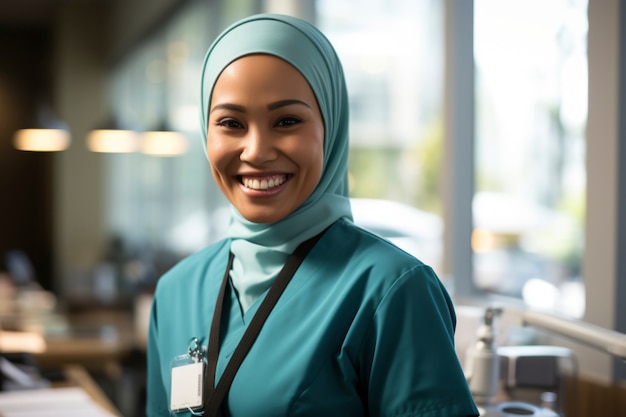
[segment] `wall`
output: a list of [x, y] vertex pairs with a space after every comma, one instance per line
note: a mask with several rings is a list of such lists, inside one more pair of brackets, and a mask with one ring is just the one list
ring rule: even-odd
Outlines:
[[20, 128], [33, 127], [30, 115], [34, 114], [41, 101], [49, 99], [51, 81], [50, 77], [49, 28], [44, 26], [18, 26], [5, 23], [0, 23], [0, 110], [0, 272], [6, 268], [4, 256], [8, 251], [22, 250], [32, 261], [37, 281], [49, 290], [53, 285], [52, 227], [53, 221], [52, 195], [53, 191], [52, 170], [55, 155], [48, 153], [18, 151], [13, 144], [13, 133]]
[[97, 257], [103, 237], [102, 223], [103, 193], [104, 185], [102, 173], [103, 166], [101, 156], [88, 151], [85, 145], [85, 138], [90, 129], [101, 123], [105, 113], [106, 20], [102, 18], [105, 10], [101, 2], [71, 2], [58, 9], [55, 27], [55, 72], [56, 108], [59, 115], [70, 127], [72, 138], [71, 146], [65, 151], [57, 155], [55, 167], [55, 256], [57, 260], [57, 281], [62, 292], [77, 285], [78, 272], [85, 272]]
[[[619, 56], [620, 0], [589, 0], [588, 58], [589, 62], [589, 96], [587, 134], [587, 184], [586, 243], [583, 261], [583, 274], [586, 285], [586, 306], [585, 321], [614, 330], [617, 310], [616, 290], [620, 277], [617, 270], [617, 228], [619, 212], [617, 208], [618, 183], [619, 125]], [[612, 359], [607, 355], [581, 346], [577, 350], [582, 368], [589, 377], [605, 382], [612, 377]]]

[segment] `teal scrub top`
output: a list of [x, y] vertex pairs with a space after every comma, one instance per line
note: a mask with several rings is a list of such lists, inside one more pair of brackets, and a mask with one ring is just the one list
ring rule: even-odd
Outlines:
[[[287, 416], [400, 416], [457, 417], [478, 415], [454, 349], [455, 312], [447, 292], [431, 268], [384, 240], [342, 219], [333, 224], [304, 260], [270, 315], [235, 377], [223, 408], [226, 416], [236, 417]], [[148, 342], [147, 416], [169, 416], [171, 362], [174, 357], [186, 353], [190, 340], [195, 336], [206, 346], [215, 304], [229, 255], [229, 240], [225, 239], [185, 259], [159, 279], [153, 302]], [[243, 315], [234, 289], [230, 285], [230, 292], [224, 303], [220, 352], [217, 371], [219, 377], [261, 301], [257, 302]], [[191, 417], [189, 411], [170, 414]]]

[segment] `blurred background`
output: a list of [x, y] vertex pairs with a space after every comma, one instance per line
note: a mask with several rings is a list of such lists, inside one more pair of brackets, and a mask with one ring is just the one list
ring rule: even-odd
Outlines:
[[[365, 0], [358, 2], [325, 0], [2, 0], [0, 7], [0, 315], [4, 329], [30, 329], [60, 343], [67, 335], [111, 341], [108, 360], [86, 366], [125, 415], [140, 415], [145, 333], [150, 296], [160, 275], [180, 259], [226, 235], [228, 205], [212, 181], [200, 141], [199, 80], [204, 55], [213, 38], [232, 21], [257, 12], [294, 14], [315, 23], [333, 42], [345, 66], [351, 109], [350, 187], [356, 222], [390, 239], [433, 267], [459, 304], [481, 305], [495, 301], [512, 308], [538, 308], [585, 320], [612, 329], [626, 332], [626, 207], [623, 93], [626, 15], [620, 0], [470, 0]], [[625, 364], [582, 350], [582, 369], [589, 379], [610, 386], [626, 379]], [[68, 362], [68, 346], [62, 345], [57, 355], [39, 358], [51, 366]]]

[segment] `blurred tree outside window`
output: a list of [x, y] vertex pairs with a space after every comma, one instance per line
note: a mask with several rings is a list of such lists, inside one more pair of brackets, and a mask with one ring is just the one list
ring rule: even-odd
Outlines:
[[[351, 197], [381, 199], [407, 204], [426, 215], [435, 215], [440, 221], [441, 207], [438, 184], [443, 140], [442, 119], [443, 70], [443, 2], [430, 0], [368, 0], [359, 2], [357, 15], [354, 3], [346, 1], [318, 0], [317, 5], [317, 24], [334, 45], [342, 61], [347, 80], [351, 114], [349, 167]], [[421, 251], [413, 254], [432, 265], [437, 270], [440, 265], [441, 236], [439, 236], [433, 253], [440, 253], [435, 257], [427, 257]], [[409, 211], [381, 211], [380, 216], [386, 216], [390, 227], [401, 226], [408, 218], [390, 218]], [[417, 230], [412, 236], [407, 228], [407, 238], [421, 239], [430, 232]]]

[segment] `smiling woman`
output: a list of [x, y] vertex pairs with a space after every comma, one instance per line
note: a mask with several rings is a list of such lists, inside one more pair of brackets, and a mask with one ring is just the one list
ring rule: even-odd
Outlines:
[[269, 416], [297, 415], [336, 416], [440, 415], [463, 417], [478, 415], [454, 348], [455, 314], [451, 299], [432, 268], [396, 246], [353, 223], [347, 187], [348, 103], [343, 69], [331, 44], [319, 30], [303, 20], [283, 15], [257, 15], [241, 20], [224, 31], [209, 49], [204, 63], [201, 105], [207, 155], [215, 181], [231, 204], [231, 221], [226, 238], [186, 258], [160, 279], [154, 297], [148, 343], [148, 416], [192, 415]]

